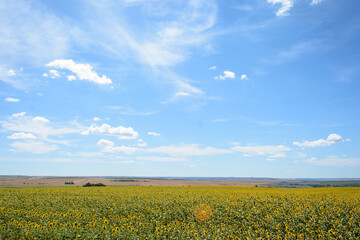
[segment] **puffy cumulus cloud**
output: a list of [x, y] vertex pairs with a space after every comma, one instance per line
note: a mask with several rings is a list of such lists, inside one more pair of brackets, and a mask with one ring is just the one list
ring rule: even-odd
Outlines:
[[12, 151], [19, 152], [29, 152], [35, 154], [42, 154], [50, 152], [58, 149], [58, 146], [54, 144], [47, 144], [43, 142], [39, 141], [26, 141], [24, 142], [14, 142], [9, 145], [13, 147], [14, 148], [10, 150]]
[[[72, 72], [76, 75], [78, 79], [83, 80], [94, 82], [98, 84], [104, 85], [112, 83], [111, 79], [107, 78], [104, 74], [100, 78], [96, 72], [92, 70], [92, 66], [88, 64], [79, 64], [75, 63], [72, 59], [65, 60], [67, 59], [58, 59], [51, 62], [46, 65], [48, 67], [52, 67], [62, 69], [66, 69]], [[75, 80], [72, 76], [71, 78], [67, 80]]]
[[97, 145], [102, 147], [103, 148], [102, 151], [105, 152], [111, 153], [120, 152], [127, 154], [131, 154], [135, 152], [136, 150], [136, 148], [125, 146], [121, 146], [119, 147], [115, 146], [114, 142], [113, 142], [109, 140], [104, 139], [100, 139], [97, 144]]
[[96, 117], [95, 118], [94, 116], [93, 121], [100, 121], [100, 118]]
[[227, 79], [234, 79], [235, 77], [235, 73], [230, 71], [226, 71], [222, 72], [225, 74], [218, 76], [217, 75], [214, 79], [226, 80]]
[[81, 134], [85, 135], [94, 134], [106, 135], [118, 137], [120, 139], [135, 139], [139, 136], [138, 132], [134, 131], [134, 129], [130, 127], [122, 127], [124, 126], [112, 127], [107, 124], [103, 124], [100, 126], [94, 126], [96, 125], [91, 126], [86, 130], [81, 132]]
[[277, 157], [282, 157], [284, 153], [283, 152], [291, 150], [289, 147], [282, 145], [264, 145], [260, 146], [234, 146], [231, 150], [243, 153], [243, 155], [248, 157], [252, 156], [261, 155], [273, 155], [268, 159], [279, 158]]
[[293, 6], [293, 0], [266, 0], [273, 5], [277, 4], [281, 4], [281, 6], [276, 13], [277, 16], [284, 16], [289, 15], [288, 12]]
[[36, 135], [35, 137], [34, 135], [30, 133], [18, 132], [19, 133], [14, 133], [6, 138], [10, 139], [36, 139]]
[[333, 167], [342, 166], [359, 166], [360, 164], [360, 158], [356, 157], [339, 157], [335, 155], [334, 155], [327, 156], [329, 157], [319, 159], [319, 158], [314, 157], [304, 161], [305, 162], [309, 164], [321, 166], [335, 166]]
[[148, 132], [147, 134], [151, 136], [160, 136], [161, 134], [154, 132]]
[[39, 122], [46, 124], [51, 122], [49, 120], [45, 118], [40, 116], [37, 116], [35, 117], [31, 120], [38, 122]]
[[337, 134], [330, 134], [327, 139], [327, 141], [333, 143], [342, 142], [345, 140], [342, 138], [343, 137]]
[[242, 74], [240, 80], [248, 80], [248, 78], [246, 74]]
[[303, 148], [308, 147], [314, 147], [329, 146], [336, 143], [341, 142], [345, 141], [344, 140], [341, 135], [335, 134], [331, 134], [326, 138], [328, 139], [320, 139], [312, 141], [294, 142], [292, 143], [295, 145]]
[[11, 102], [19, 102], [20, 100], [16, 98], [13, 98], [9, 97], [4, 99], [6, 100], [4, 101]]
[[[52, 135], [53, 136], [57, 136], [67, 134], [80, 133], [79, 126], [73, 127], [53, 127], [50, 121], [44, 117], [38, 116], [34, 117], [26, 115], [26, 112], [17, 113], [13, 114], [5, 121], [0, 121], [0, 124], [3, 129], [7, 131], [20, 132], [25, 132], [30, 133], [46, 141], [56, 141], [54, 140], [48, 140], [48, 136]], [[64, 143], [66, 142], [61, 142]]]
[[146, 149], [142, 150], [146, 152], [157, 153], [166, 154], [172, 156], [206, 156], [219, 155], [232, 153], [233, 151], [226, 149], [220, 149], [211, 147], [207, 147], [201, 148], [196, 144], [191, 144], [193, 145], [172, 146], [161, 146], [153, 148]]

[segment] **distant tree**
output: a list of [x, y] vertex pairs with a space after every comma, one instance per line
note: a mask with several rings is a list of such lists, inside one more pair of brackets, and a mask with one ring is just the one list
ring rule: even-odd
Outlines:
[[105, 184], [101, 183], [99, 183], [93, 184], [89, 182], [84, 185], [82, 186], [85, 187], [102, 187], [107, 186]]

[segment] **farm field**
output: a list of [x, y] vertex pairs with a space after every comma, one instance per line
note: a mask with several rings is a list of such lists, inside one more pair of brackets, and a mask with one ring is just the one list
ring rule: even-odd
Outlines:
[[246, 187], [210, 186], [164, 187], [125, 186], [84, 188], [75, 186], [64, 187], [0, 187], [0, 239], [142, 239], [360, 239], [360, 188], [340, 188], [282, 189]]

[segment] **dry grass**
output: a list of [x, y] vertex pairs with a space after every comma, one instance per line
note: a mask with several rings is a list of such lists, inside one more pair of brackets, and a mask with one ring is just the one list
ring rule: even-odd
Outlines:
[[88, 182], [93, 183], [102, 183], [109, 186], [251, 186], [260, 185], [258, 186], [269, 184], [269, 181], [261, 180], [249, 180], [245, 179], [237, 180], [198, 180], [176, 179], [148, 178], [115, 178], [93, 177], [0, 177], [0, 186], [58, 186], [65, 185], [65, 182], [74, 182], [74, 186], [81, 186]]

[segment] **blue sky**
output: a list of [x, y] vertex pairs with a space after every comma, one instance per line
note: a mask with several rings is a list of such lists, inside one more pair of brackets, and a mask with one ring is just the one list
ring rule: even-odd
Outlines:
[[50, 175], [137, 176], [259, 177], [283, 177], [288, 178], [311, 177], [360, 177], [360, 143], [359, 136], [360, 90], [360, 21], [358, 1], [314, 0], [239, 0], [220, 1], [204, 0], [181, 1], [151, 0], [95, 1], [15, 1], [0, 1], [0, 174]]

